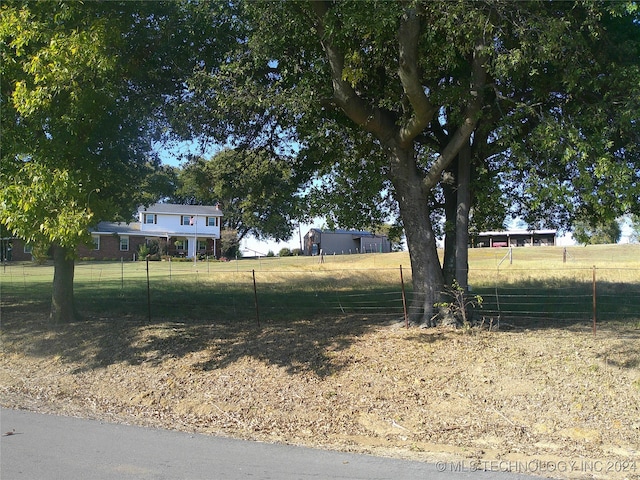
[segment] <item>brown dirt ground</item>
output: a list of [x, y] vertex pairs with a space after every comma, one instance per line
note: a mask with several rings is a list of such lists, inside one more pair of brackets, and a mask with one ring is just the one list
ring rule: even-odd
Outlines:
[[640, 479], [640, 325], [602, 326], [595, 337], [587, 325], [560, 328], [471, 330], [401, 328], [401, 324], [356, 318], [318, 319], [287, 324], [249, 325], [162, 322], [146, 323], [138, 319], [93, 318], [89, 321], [50, 328], [43, 312], [27, 312], [21, 307], [4, 304], [2, 314], [0, 368], [0, 402], [1, 406], [132, 424], [413, 459], [446, 462], [447, 468], [457, 465], [548, 475], [557, 478]]

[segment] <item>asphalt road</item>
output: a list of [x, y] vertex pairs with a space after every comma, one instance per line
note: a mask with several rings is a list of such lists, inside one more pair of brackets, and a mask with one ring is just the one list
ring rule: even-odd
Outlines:
[[495, 471], [475, 471], [473, 466], [449, 463], [433, 464], [281, 445], [236, 440], [211, 436], [106, 423], [97, 421], [2, 409], [0, 416], [2, 436], [0, 440], [0, 479], [5, 480], [95, 480], [120, 479], [187, 480], [198, 479], [209, 480], [272, 479], [283, 480], [330, 479], [457, 480], [465, 479], [484, 480], [513, 480], [540, 478], [501, 472], [500, 464], [486, 466]]

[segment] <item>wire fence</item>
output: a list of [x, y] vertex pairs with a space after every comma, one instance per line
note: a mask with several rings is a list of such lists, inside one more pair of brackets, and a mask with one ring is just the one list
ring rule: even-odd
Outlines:
[[[91, 262], [76, 265], [75, 278], [76, 300], [81, 311], [101, 315], [144, 316], [154, 320], [169, 319], [184, 321], [223, 322], [247, 321], [261, 323], [286, 320], [311, 320], [329, 316], [352, 315], [401, 320], [417, 312], [412, 302], [417, 293], [411, 286], [411, 271], [400, 267], [343, 268], [317, 265], [303, 269], [243, 269], [243, 261], [226, 263], [202, 262], [196, 265], [184, 262]], [[470, 269], [471, 295], [482, 296], [482, 307], [475, 310], [474, 319], [488, 323], [505, 322], [528, 325], [535, 323], [559, 325], [579, 322], [640, 321], [640, 268], [583, 267], [579, 268], [503, 268], [493, 267]], [[0, 286], [4, 304], [10, 300], [46, 304], [50, 301], [53, 272], [51, 266], [3, 265]]]

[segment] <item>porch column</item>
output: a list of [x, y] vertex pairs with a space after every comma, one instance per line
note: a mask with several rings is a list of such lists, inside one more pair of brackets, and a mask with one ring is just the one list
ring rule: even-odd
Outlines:
[[188, 252], [189, 252], [189, 256], [193, 257], [195, 260], [197, 253], [197, 237], [194, 236], [194, 240], [189, 242], [190, 244]]

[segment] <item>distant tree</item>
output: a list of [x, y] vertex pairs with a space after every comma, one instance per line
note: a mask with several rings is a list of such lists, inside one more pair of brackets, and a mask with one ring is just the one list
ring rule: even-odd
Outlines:
[[373, 229], [373, 233], [387, 236], [391, 247], [391, 251], [402, 251], [404, 247], [402, 238], [403, 234], [403, 230], [401, 225], [397, 223], [395, 224], [391, 224], [385, 223]]
[[226, 228], [222, 228], [221, 231], [220, 243], [221, 253], [222, 257], [229, 259], [233, 259], [237, 257], [241, 257], [240, 243], [239, 238], [237, 232], [231, 229]]
[[290, 249], [286, 247], [282, 248], [281, 248], [278, 254], [279, 257], [287, 257], [292, 256], [292, 253]]
[[619, 242], [621, 235], [621, 229], [619, 223], [614, 218], [605, 222], [600, 222], [594, 225], [592, 225], [585, 221], [579, 221], [574, 224], [573, 235], [574, 238], [578, 243], [586, 245], [591, 244], [613, 244]]
[[227, 149], [218, 153], [208, 160], [198, 157], [191, 158], [178, 172], [178, 186], [172, 197], [175, 201], [191, 204], [212, 204], [219, 203], [224, 214], [223, 225], [227, 228], [237, 232], [239, 242], [249, 234], [257, 238], [268, 238], [276, 240], [287, 240], [291, 237], [300, 208], [300, 199], [297, 193], [300, 182], [295, 176], [289, 159], [265, 150], [235, 150]]
[[143, 179], [139, 187], [140, 204], [149, 205], [160, 200], [169, 199], [175, 194], [179, 184], [179, 168], [169, 165], [159, 165], [154, 170]]

